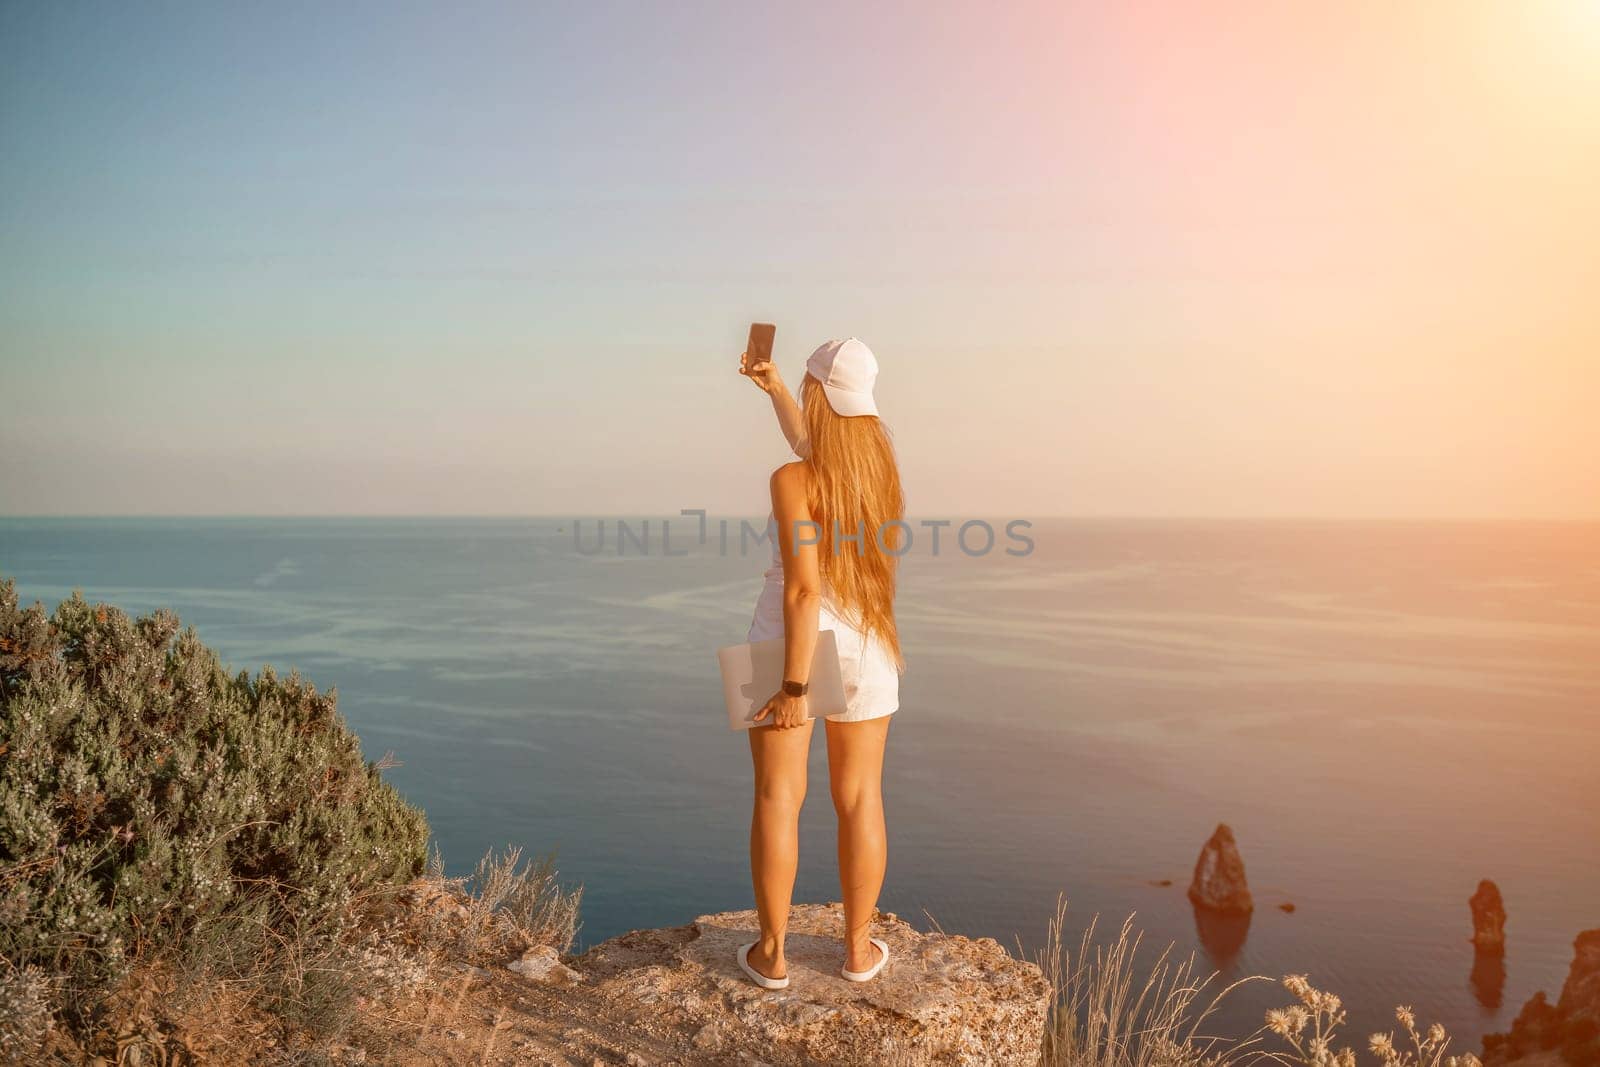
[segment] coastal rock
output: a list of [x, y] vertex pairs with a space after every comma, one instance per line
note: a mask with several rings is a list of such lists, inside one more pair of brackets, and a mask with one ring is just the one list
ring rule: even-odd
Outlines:
[[1500, 953], [1504, 951], [1506, 913], [1501, 895], [1496, 884], [1489, 880], [1482, 880], [1469, 900], [1474, 930], [1472, 941], [1479, 952]]
[[876, 980], [858, 985], [841, 979], [843, 912], [838, 904], [795, 906], [790, 915], [786, 952], [791, 985], [783, 990], [765, 991], [748, 982], [735, 962], [736, 948], [757, 938], [756, 913], [744, 911], [701, 916], [687, 926], [630, 932], [565, 961], [581, 980], [561, 987], [526, 987], [539, 998], [536, 1012], [562, 1041], [550, 1051], [573, 1063], [630, 1050], [654, 1062], [702, 1063], [759, 1062], [777, 1066], [822, 1063], [1036, 1064], [1052, 992], [1037, 966], [1014, 958], [993, 939], [920, 933], [906, 923], [880, 914], [871, 933], [890, 944], [891, 961]]
[[1485, 1035], [1483, 1061], [1487, 1067], [1510, 1067], [1548, 1063], [1579, 1065], [1600, 1064], [1600, 929], [1592, 929], [1579, 934], [1574, 943], [1574, 959], [1556, 1005], [1550, 1005], [1544, 992], [1538, 992], [1526, 1003], [1507, 1033]]
[[550, 984], [562, 984], [582, 981], [581, 975], [561, 962], [558, 953], [551, 946], [538, 946], [525, 952], [521, 958], [507, 965], [507, 969], [519, 974], [532, 981]]
[[1202, 849], [1197, 860], [1188, 896], [1197, 907], [1223, 913], [1246, 914], [1253, 911], [1253, 900], [1247, 884], [1244, 865], [1231, 828], [1223, 822], [1215, 830]]
[[1572, 1021], [1588, 1021], [1600, 1025], [1600, 928], [1582, 932], [1574, 941], [1574, 958], [1556, 1009]]

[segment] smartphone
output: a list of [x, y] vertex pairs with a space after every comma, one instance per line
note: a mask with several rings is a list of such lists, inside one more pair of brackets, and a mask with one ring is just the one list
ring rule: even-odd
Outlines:
[[750, 327], [747, 349], [750, 365], [771, 361], [775, 332], [775, 325], [763, 323], [752, 323]]

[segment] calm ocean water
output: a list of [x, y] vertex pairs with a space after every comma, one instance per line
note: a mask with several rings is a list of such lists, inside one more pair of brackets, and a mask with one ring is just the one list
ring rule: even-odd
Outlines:
[[[1592, 524], [1083, 521], [1038, 523], [1031, 557], [911, 554], [898, 607], [909, 665], [887, 755], [890, 865], [882, 906], [917, 922], [1036, 950], [1060, 892], [1077, 929], [1097, 913], [1111, 926], [1133, 911], [1152, 948], [1171, 942], [1227, 975], [1303, 973], [1346, 998], [1355, 1044], [1406, 1002], [1474, 1048], [1482, 1031], [1502, 1029], [1533, 990], [1560, 987], [1575, 933], [1600, 923], [1600, 527]], [[748, 750], [723, 724], [712, 649], [743, 639], [767, 551], [697, 547], [674, 522], [675, 558], [662, 558], [656, 519], [649, 553], [579, 555], [565, 520], [0, 520], [0, 572], [51, 607], [74, 589], [134, 611], [171, 606], [235, 667], [294, 666], [338, 698], [370, 757], [396, 752], [392, 781], [427, 813], [448, 866], [460, 871], [493, 845], [556, 851], [564, 878], [585, 885], [583, 942], [748, 905]], [[1197, 850], [1219, 820], [1235, 827], [1259, 906], [1246, 931], [1201, 930], [1183, 893]], [[837, 898], [823, 746], [815, 737], [798, 900]], [[1505, 971], [1474, 971], [1466, 899], [1483, 876], [1499, 882], [1510, 913]], [[1281, 992], [1261, 985], [1237, 992], [1212, 1029], [1247, 1033]]]

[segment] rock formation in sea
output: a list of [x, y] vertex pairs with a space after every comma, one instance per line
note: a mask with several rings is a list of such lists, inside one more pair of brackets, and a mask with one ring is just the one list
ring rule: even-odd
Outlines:
[[1492, 880], [1481, 880], [1475, 892], [1468, 902], [1472, 913], [1473, 931], [1472, 941], [1478, 952], [1504, 953], [1505, 937], [1504, 929], [1507, 916], [1500, 891]]
[[702, 916], [684, 927], [635, 931], [604, 942], [560, 966], [515, 964], [543, 1033], [531, 1041], [509, 1043], [525, 1054], [548, 1057], [537, 1062], [683, 1062], [688, 1063], [759, 1062], [774, 1065], [830, 1063], [1037, 1064], [1051, 991], [1037, 965], [1017, 960], [993, 939], [922, 933], [890, 914], [881, 915], [872, 934], [890, 944], [890, 963], [875, 981], [856, 985], [841, 979], [843, 912], [836, 904], [795, 906], [790, 915], [786, 947], [790, 987], [775, 992], [759, 989], [745, 978], [735, 962], [735, 949], [758, 936], [753, 910]]
[[1485, 1035], [1483, 1061], [1487, 1067], [1564, 1063], [1573, 1067], [1593, 1067], [1600, 1062], [1600, 929], [1592, 929], [1579, 934], [1574, 943], [1574, 958], [1557, 1003], [1553, 1007], [1541, 990], [1526, 1003], [1507, 1033]]
[[1198, 857], [1188, 895], [1195, 906], [1215, 912], [1238, 914], [1247, 914], [1253, 911], [1253, 900], [1247, 883], [1244, 865], [1231, 828], [1221, 822], [1205, 844]]

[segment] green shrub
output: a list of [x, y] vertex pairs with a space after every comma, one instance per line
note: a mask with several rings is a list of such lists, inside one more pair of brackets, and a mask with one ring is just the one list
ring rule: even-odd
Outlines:
[[40, 604], [20, 611], [13, 581], [0, 580], [0, 954], [17, 967], [35, 965], [66, 979], [74, 1000], [94, 1000], [141, 958], [202, 933], [206, 920], [259, 902], [284, 921], [325, 927], [348, 913], [354, 896], [422, 872], [427, 834], [424, 817], [384, 783], [336, 712], [334, 693], [320, 694], [298, 675], [227, 673], [216, 655], [166, 610], [136, 619], [76, 594], [48, 616]]

